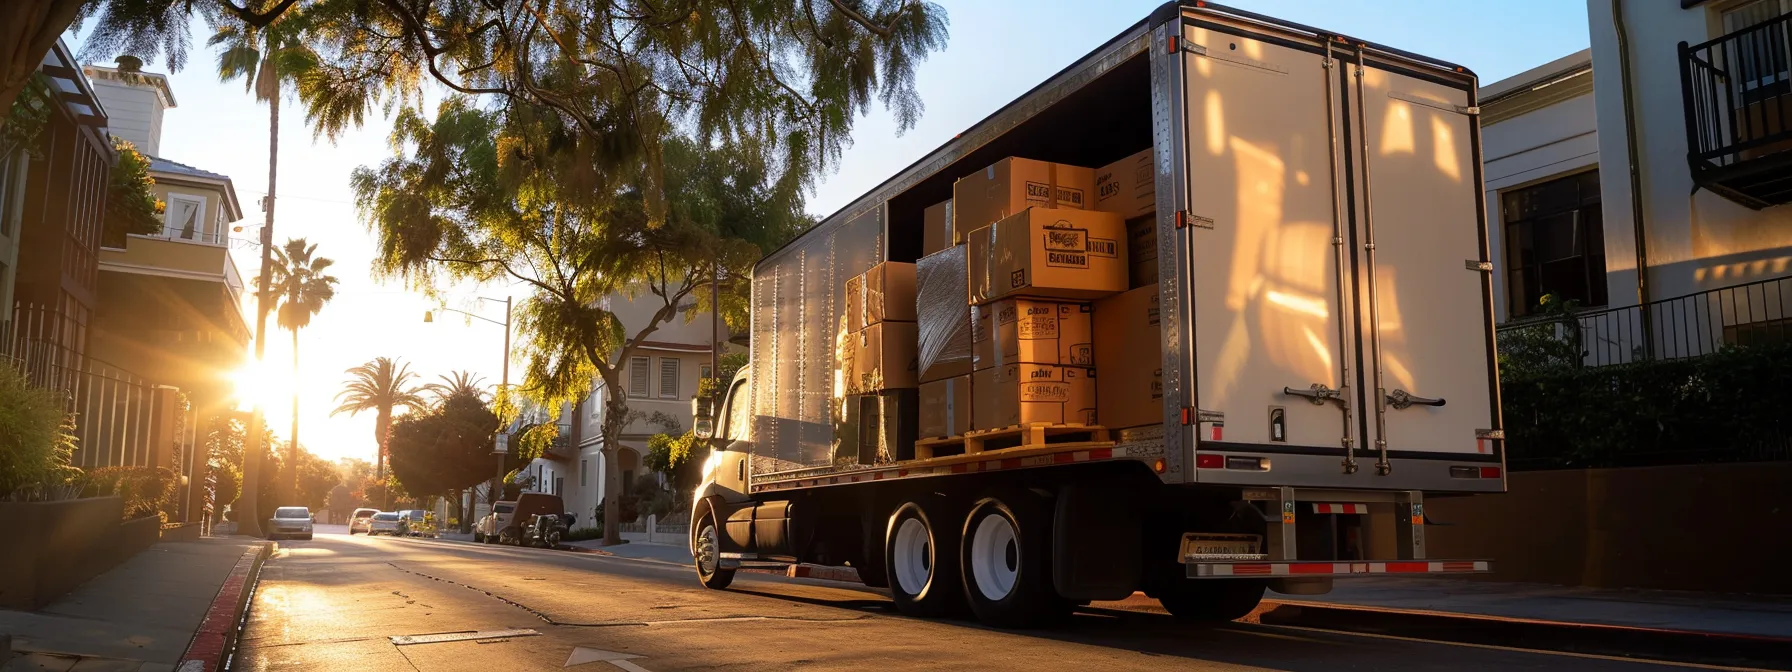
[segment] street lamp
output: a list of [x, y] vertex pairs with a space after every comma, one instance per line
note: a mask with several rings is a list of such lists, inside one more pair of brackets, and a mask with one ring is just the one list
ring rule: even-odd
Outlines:
[[[503, 352], [501, 381], [498, 393], [498, 399], [503, 400], [507, 391], [511, 348], [512, 298], [507, 296], [503, 301], [505, 308], [505, 316], [502, 322], [468, 312], [442, 306], [441, 310], [452, 312], [500, 326], [504, 328]], [[507, 452], [507, 435], [501, 431], [497, 436], [497, 442], [494, 454], [498, 455], [498, 473], [490, 492], [489, 501], [493, 511], [498, 500], [498, 492], [502, 488], [504, 456]], [[423, 322], [434, 323], [433, 311], [425, 311]], [[490, 301], [496, 303], [498, 299], [486, 297], [475, 297], [482, 301]]]

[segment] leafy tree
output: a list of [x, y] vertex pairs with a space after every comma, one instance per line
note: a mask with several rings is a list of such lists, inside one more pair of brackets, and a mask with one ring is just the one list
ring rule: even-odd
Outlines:
[[374, 476], [375, 470], [374, 464], [364, 459], [349, 457], [343, 457], [337, 459], [337, 468], [341, 475], [343, 483], [351, 485], [359, 483], [363, 480]]
[[[410, 372], [408, 365], [393, 358], [377, 357], [364, 364], [345, 370], [349, 377], [335, 399], [341, 403], [331, 412], [332, 416], [345, 412], [351, 415], [370, 410], [376, 412], [375, 431], [377, 454], [372, 477], [379, 479], [384, 477], [389, 450], [388, 445], [394, 410], [402, 408], [413, 411], [427, 406], [417, 388], [408, 383], [418, 375]], [[351, 473], [345, 480], [358, 483]]]
[[110, 173], [103, 236], [110, 246], [122, 247], [128, 234], [150, 234], [160, 232], [162, 225], [161, 216], [166, 204], [156, 198], [151, 188], [155, 181], [149, 174], [149, 160], [136, 150], [135, 146], [130, 142], [114, 137], [113, 146], [118, 158]]
[[[22, 489], [59, 484], [80, 472], [69, 465], [76, 443], [73, 419], [64, 409], [62, 401], [55, 392], [34, 386], [11, 362], [0, 361], [0, 500], [6, 500]], [[19, 492], [19, 498], [28, 499], [25, 493]]]
[[403, 416], [394, 423], [391, 441], [393, 475], [411, 493], [424, 496], [440, 494], [478, 484], [490, 477], [495, 433], [500, 425], [499, 418], [477, 394], [462, 393], [449, 396], [439, 405], [426, 411]]
[[347, 520], [357, 506], [358, 502], [353, 496], [350, 487], [345, 483], [339, 483], [330, 489], [325, 499], [325, 508], [332, 513], [332, 522], [340, 523]]
[[1499, 337], [1497, 361], [1502, 378], [1581, 368], [1587, 355], [1584, 345], [1583, 328], [1576, 316], [1578, 302], [1551, 294], [1546, 294], [1540, 298], [1540, 317], [1528, 325], [1507, 330]]
[[[265, 298], [269, 310], [276, 313], [279, 326], [291, 331], [293, 346], [293, 369], [296, 377], [299, 368], [298, 347], [298, 334], [334, 295], [334, 287], [339, 280], [325, 272], [334, 262], [330, 258], [314, 257], [316, 245], [307, 243], [304, 238], [288, 239], [284, 246], [273, 251], [271, 271], [272, 279]], [[298, 395], [295, 389], [293, 396], [292, 428], [288, 440], [288, 460], [296, 460], [299, 440], [299, 410]], [[296, 482], [284, 481], [296, 489]]]
[[[533, 290], [518, 310], [527, 395], [550, 413], [589, 394], [594, 378], [606, 386], [602, 449], [610, 481], [619, 473], [613, 462], [629, 412], [622, 367], [643, 341], [701, 300], [712, 280], [725, 296], [743, 296], [747, 290], [746, 273], [763, 250], [757, 241], [775, 245], [808, 221], [800, 215], [800, 195], [771, 184], [760, 157], [729, 146], [709, 147], [682, 140], [667, 141], [665, 181], [673, 197], [666, 222], [653, 225], [642, 190], [604, 175], [586, 142], [557, 116], [536, 110], [483, 111], [463, 98], [449, 98], [432, 122], [409, 110], [400, 115], [393, 135], [396, 157], [377, 168], [358, 168], [353, 178], [359, 205], [379, 239], [375, 273], [403, 278], [415, 286], [433, 287], [436, 280], [517, 281]], [[617, 296], [651, 306], [650, 318], [629, 334], [604, 299]], [[547, 421], [526, 432], [524, 445], [552, 437], [556, 424]], [[607, 541], [616, 541], [615, 520], [606, 520]], [[614, 497], [621, 487], [613, 481], [606, 486], [606, 498]], [[593, 198], [594, 191], [613, 191], [613, 197]]]

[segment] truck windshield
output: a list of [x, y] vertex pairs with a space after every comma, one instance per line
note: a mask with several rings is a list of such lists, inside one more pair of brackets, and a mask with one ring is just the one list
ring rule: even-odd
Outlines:
[[501, 503], [496, 506], [496, 513], [505, 514], [513, 512], [515, 508], [515, 504]]

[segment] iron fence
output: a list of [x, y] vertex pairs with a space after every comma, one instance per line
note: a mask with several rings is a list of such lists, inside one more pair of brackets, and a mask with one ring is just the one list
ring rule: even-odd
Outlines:
[[[129, 371], [83, 354], [67, 344], [83, 342], [87, 326], [45, 308], [21, 304], [14, 308], [11, 321], [0, 325], [0, 359], [19, 370], [30, 385], [55, 392], [64, 399], [66, 410], [74, 415], [77, 448], [71, 463], [83, 470], [111, 466], [149, 466], [152, 460], [151, 427], [157, 402], [155, 385]], [[191, 450], [189, 446], [175, 446], [175, 465]], [[191, 435], [185, 426], [174, 435], [186, 439]], [[185, 425], [191, 424], [183, 413], [176, 416]]]
[[1727, 347], [1773, 344], [1792, 342], [1792, 277], [1781, 277], [1710, 290], [1641, 305], [1577, 312], [1563, 316], [1511, 323], [1498, 327], [1501, 353], [1509, 355], [1540, 340], [1559, 344], [1571, 359], [1576, 352], [1582, 366], [1603, 366], [1641, 361], [1683, 359], [1711, 354]]

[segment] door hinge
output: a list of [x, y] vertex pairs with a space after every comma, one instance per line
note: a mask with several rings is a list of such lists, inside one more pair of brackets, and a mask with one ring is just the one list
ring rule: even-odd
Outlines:
[[1459, 106], [1458, 111], [1466, 115], [1475, 116], [1480, 114], [1481, 110], [1480, 106]]
[[1497, 429], [1477, 429], [1475, 433], [1477, 439], [1504, 440], [1505, 436], [1503, 430]]
[[1210, 218], [1194, 215], [1184, 210], [1180, 210], [1175, 213], [1174, 220], [1176, 229], [1182, 229], [1190, 227], [1209, 229], [1214, 229], [1214, 220]]
[[1465, 260], [1465, 268], [1468, 270], [1484, 272], [1491, 272], [1493, 269], [1493, 264], [1487, 261]]

